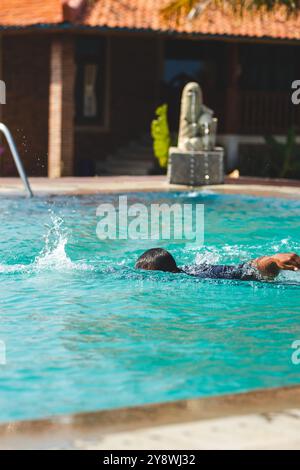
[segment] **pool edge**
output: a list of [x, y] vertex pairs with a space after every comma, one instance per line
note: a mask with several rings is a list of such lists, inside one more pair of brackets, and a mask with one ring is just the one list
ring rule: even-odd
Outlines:
[[242, 393], [191, 399], [132, 407], [59, 416], [47, 419], [27, 421], [14, 421], [4, 424], [0, 424], [0, 449], [33, 448], [64, 448], [69, 443], [84, 439], [101, 439], [107, 435], [113, 435], [119, 433], [128, 433], [139, 430], [160, 428], [171, 425], [189, 424], [211, 420], [217, 423], [224, 418], [250, 415], [265, 416], [282, 412], [286, 410], [299, 410], [299, 421], [300, 419], [300, 385], [295, 386], [266, 389]]
[[[265, 197], [300, 198], [300, 182], [296, 181], [280, 180], [274, 180], [254, 178], [246, 178], [234, 179], [226, 178], [224, 185], [215, 185], [195, 187], [180, 185], [169, 185], [165, 176], [126, 176], [122, 177], [104, 177], [76, 178], [76, 177], [52, 179], [34, 177], [30, 179], [33, 191], [36, 196], [60, 196], [67, 195], [71, 196], [82, 195], [102, 194], [132, 192], [178, 192], [211, 190], [219, 193], [252, 195]], [[0, 178], [0, 196], [13, 196], [24, 194], [21, 181], [17, 178]]]

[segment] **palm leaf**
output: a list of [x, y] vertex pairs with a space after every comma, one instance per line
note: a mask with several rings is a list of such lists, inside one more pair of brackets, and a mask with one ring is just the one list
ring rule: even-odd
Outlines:
[[176, 16], [182, 13], [186, 15], [196, 6], [200, 4], [199, 0], [170, 0], [170, 2], [165, 7], [161, 9], [161, 13], [164, 18], [167, 19], [176, 15]]
[[300, 2], [297, 0], [171, 0], [166, 6], [161, 9], [161, 14], [164, 20], [168, 20], [175, 17], [178, 21], [180, 17], [189, 15], [194, 10], [194, 15], [190, 16], [191, 19], [202, 11], [208, 4], [212, 4], [220, 8], [229, 6], [230, 9], [235, 13], [240, 13], [241, 15], [246, 11], [272, 11], [279, 7], [283, 8], [288, 16], [296, 14], [300, 11]]

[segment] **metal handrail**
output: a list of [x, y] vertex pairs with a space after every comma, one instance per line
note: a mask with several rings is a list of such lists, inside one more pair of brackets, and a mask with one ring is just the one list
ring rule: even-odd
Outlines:
[[26, 174], [20, 157], [18, 151], [11, 133], [8, 128], [5, 124], [0, 122], [0, 132], [2, 132], [6, 138], [8, 144], [11, 152], [20, 177], [24, 185], [29, 197], [33, 197], [33, 193], [32, 191]]

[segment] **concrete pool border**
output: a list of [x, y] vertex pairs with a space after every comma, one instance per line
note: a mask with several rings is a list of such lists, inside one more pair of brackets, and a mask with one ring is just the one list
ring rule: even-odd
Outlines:
[[[300, 181], [286, 180], [274, 180], [258, 178], [244, 178], [234, 179], [226, 178], [224, 185], [217, 185], [205, 186], [193, 188], [188, 186], [178, 185], [169, 185], [165, 176], [121, 176], [117, 177], [75, 177], [54, 179], [42, 178], [30, 178], [30, 182], [35, 196], [79, 195], [132, 192], [156, 192], [199, 191], [206, 190], [228, 194], [244, 194], [269, 197], [293, 198], [300, 199]], [[22, 184], [19, 178], [0, 178], [0, 196], [16, 195], [21, 196], [24, 192]]]
[[0, 449], [96, 449], [100, 450], [123, 449], [166, 449], [210, 449], [300, 448], [300, 386], [259, 390], [251, 392], [185, 400], [117, 409], [83, 413], [30, 421], [18, 421], [0, 425]]
[[[0, 449], [46, 449], [50, 448], [67, 449], [233, 449], [300, 449], [300, 386], [266, 389], [252, 392], [206, 398], [191, 399], [174, 402], [70, 415], [32, 421], [17, 421], [0, 425]], [[133, 192], [154, 192], [206, 190], [229, 194], [243, 194], [267, 197], [275, 197], [300, 199], [300, 182], [244, 178], [236, 180], [225, 180], [226, 185], [195, 188], [167, 184], [165, 177], [152, 176], [148, 177], [63, 178], [56, 180], [49, 180], [45, 178], [30, 178], [33, 190], [37, 196], [73, 195]], [[18, 195], [22, 194], [22, 184], [18, 178], [0, 178], [0, 196]]]

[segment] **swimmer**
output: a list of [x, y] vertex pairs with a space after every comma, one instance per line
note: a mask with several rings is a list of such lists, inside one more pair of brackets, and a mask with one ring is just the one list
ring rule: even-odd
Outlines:
[[184, 273], [202, 278], [226, 279], [247, 280], [272, 280], [283, 270], [296, 271], [300, 270], [300, 256], [294, 253], [277, 254], [270, 256], [265, 256], [236, 265], [212, 265], [205, 263], [199, 265], [178, 267], [174, 258], [169, 252], [161, 248], [152, 248], [140, 256], [135, 265], [136, 269], [151, 270], [175, 273]]

